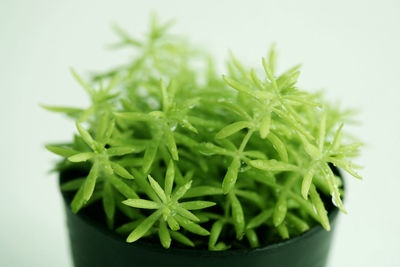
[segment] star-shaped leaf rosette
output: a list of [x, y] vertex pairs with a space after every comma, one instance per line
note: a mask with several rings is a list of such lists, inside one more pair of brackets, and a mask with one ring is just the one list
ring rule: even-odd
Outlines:
[[[142, 199], [138, 198], [123, 200], [123, 204], [136, 208], [143, 209], [156, 210], [150, 215], [141, 221], [127, 237], [127, 242], [133, 242], [139, 239], [148, 233], [153, 225], [157, 223], [158, 229], [158, 235], [161, 243], [165, 248], [169, 248], [171, 243], [171, 237], [184, 244], [193, 246], [192, 242], [182, 234], [177, 232], [181, 227], [192, 233], [203, 236], [209, 235], [208, 231], [196, 223], [201, 220], [190, 211], [195, 210], [201, 210], [215, 205], [216, 203], [208, 201], [197, 200], [181, 202], [182, 198], [191, 187], [192, 181], [189, 181], [173, 190], [174, 179], [175, 173], [173, 160], [171, 160], [168, 165], [165, 176], [164, 190], [155, 179], [148, 175], [149, 184], [143, 178], [142, 183], [146, 196], [150, 199]], [[123, 230], [131, 226], [135, 226], [138, 222], [134, 222], [122, 226]], [[139, 173], [138, 177], [142, 176]]]
[[96, 139], [83, 127], [77, 121], [76, 126], [80, 135], [78, 139], [84, 142], [82, 149], [90, 149], [92, 151], [79, 151], [63, 146], [49, 145], [45, 147], [52, 152], [61, 156], [66, 157], [68, 161], [75, 163], [89, 161], [91, 165], [90, 169], [86, 178], [78, 178], [62, 185], [62, 189], [67, 191], [71, 190], [78, 189], [71, 203], [71, 207], [73, 212], [77, 213], [93, 196], [96, 184], [102, 184], [103, 190], [102, 194], [104, 209], [108, 219], [109, 225], [113, 225], [113, 221], [115, 210], [115, 205], [112, 193], [111, 184], [125, 197], [137, 197], [136, 193], [120, 179], [134, 179], [131, 173], [118, 163], [113, 160], [113, 158], [122, 156], [133, 153], [141, 152], [144, 148], [139, 146], [127, 146], [107, 147], [115, 126], [115, 120], [110, 120], [106, 112], [98, 126]]

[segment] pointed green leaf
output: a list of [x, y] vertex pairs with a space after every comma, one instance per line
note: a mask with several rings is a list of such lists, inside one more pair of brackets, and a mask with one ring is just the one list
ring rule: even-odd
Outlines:
[[190, 131], [194, 132], [194, 133], [198, 134], [198, 130], [186, 119], [182, 119], [184, 120], [180, 120], [179, 122], [182, 126]]
[[96, 160], [92, 166], [90, 171], [86, 179], [84, 186], [84, 201], [88, 201], [92, 195], [96, 184], [96, 180], [98, 176], [99, 170], [99, 162]]
[[[185, 175], [184, 174], [184, 178], [183, 176], [180, 182], [179, 180], [179, 184], [181, 184], [191, 181], [194, 175], [194, 169], [190, 169], [192, 170], [187, 171]], [[198, 165], [202, 165], [202, 163], [198, 163], [200, 164]], [[201, 162], [201, 160], [199, 161]]]
[[341, 123], [338, 129], [335, 134], [334, 138], [331, 145], [330, 146], [329, 150], [335, 150], [340, 146], [341, 140], [341, 132], [344, 125], [344, 123]]
[[162, 95], [162, 104], [163, 112], [166, 113], [168, 111], [169, 107], [169, 101], [168, 97], [167, 88], [166, 88], [164, 83], [162, 79], [160, 81], [160, 87]]
[[188, 246], [193, 247], [195, 246], [193, 242], [185, 236], [182, 234], [178, 232], [172, 231], [170, 231], [170, 233], [173, 239], [183, 244]]
[[229, 194], [230, 203], [231, 201], [232, 215], [233, 223], [235, 228], [236, 234], [236, 238], [240, 240], [243, 236], [245, 227], [245, 222], [244, 215], [241, 203], [235, 195], [231, 193], [232, 194]]
[[272, 159], [270, 160], [252, 160], [250, 161], [250, 165], [258, 169], [268, 171], [294, 171], [298, 170], [298, 167], [294, 165], [287, 163], [275, 160], [276, 159]]
[[337, 149], [340, 154], [342, 154], [350, 152], [356, 152], [360, 147], [364, 145], [363, 143], [357, 142], [358, 143], [354, 143], [346, 145], [342, 145], [339, 147]]
[[79, 117], [78, 121], [80, 122], [84, 122], [88, 120], [90, 117], [91, 116], [95, 113], [96, 109], [96, 107], [97, 106], [93, 105], [87, 109], [83, 111]]
[[259, 90], [265, 90], [265, 89], [262, 83], [257, 76], [257, 75], [254, 69], [251, 69], [250, 76], [251, 74], [251, 78], [254, 83]]
[[197, 201], [191, 201], [180, 203], [180, 206], [185, 209], [190, 210], [196, 210], [203, 209], [216, 205], [216, 203], [215, 202], [207, 201], [195, 200]]
[[152, 142], [150, 142], [145, 151], [143, 163], [143, 167], [142, 168], [144, 173], [148, 173], [149, 172], [152, 165], [157, 154], [158, 149], [161, 138], [161, 136], [160, 134], [156, 134], [153, 139]]
[[85, 142], [90, 147], [94, 150], [96, 149], [95, 141], [94, 140], [87, 130], [81, 126], [78, 122], [76, 122], [76, 126], [80, 135]]
[[149, 198], [150, 199], [156, 202], [159, 202], [160, 199], [159, 198], [148, 181], [147, 177], [141, 172], [136, 170], [132, 168], [131, 171], [133, 174], [135, 178], [135, 182], [139, 187]]
[[211, 249], [209, 250], [216, 251], [222, 251], [230, 249], [232, 247], [229, 245], [227, 245], [223, 242], [219, 242]]
[[131, 243], [136, 241], [145, 235], [150, 229], [154, 224], [160, 217], [162, 213], [161, 210], [157, 210], [148, 217], [132, 231], [128, 237], [127, 236], [126, 242]]
[[119, 74], [115, 74], [111, 79], [108, 84], [106, 88], [105, 87], [105, 92], [109, 93], [110, 91], [116, 87], [121, 80], [121, 76], [120, 78]]
[[319, 217], [322, 225], [327, 231], [330, 231], [330, 225], [329, 220], [326, 209], [325, 208], [323, 202], [320, 197], [314, 185], [312, 184], [311, 184], [309, 192], [310, 198], [314, 206], [315, 210], [315, 211]]
[[253, 229], [248, 229], [245, 234], [250, 244], [250, 247], [253, 248], [258, 247], [260, 246], [257, 234], [256, 233]]
[[107, 177], [108, 180], [112, 185], [115, 189], [127, 198], [134, 198], [132, 199], [139, 198], [139, 197], [133, 189], [119, 178], [117, 176], [113, 175]]
[[271, 82], [272, 86], [275, 91], [278, 91], [278, 89], [275, 78], [274, 79], [273, 69], [272, 71], [271, 66], [268, 65], [266, 60], [264, 59], [266, 58], [262, 58], [262, 64], [264, 68], [264, 70], [268, 78]]
[[118, 118], [133, 122], [143, 121], [145, 122], [150, 121], [154, 121], [155, 119], [156, 118], [148, 114], [139, 112], [114, 112], [114, 115]]
[[270, 131], [271, 123], [271, 115], [272, 114], [268, 113], [263, 118], [261, 122], [260, 129], [260, 137], [264, 139], [265, 138], [267, 137]]
[[227, 172], [225, 175], [222, 185], [222, 189], [224, 194], [226, 194], [230, 192], [234, 187], [238, 176], [238, 172], [240, 167], [240, 159], [237, 157], [235, 157], [228, 168]]
[[204, 236], [206, 236], [210, 234], [206, 229], [188, 219], [178, 215], [176, 215], [175, 218], [180, 225], [181, 226], [188, 231], [192, 233]]
[[102, 197], [103, 208], [106, 215], [108, 227], [113, 228], [115, 212], [116, 205], [115, 202], [113, 190], [109, 182], [105, 182], [104, 185]]
[[83, 162], [88, 160], [91, 159], [96, 156], [96, 154], [92, 152], [85, 152], [81, 153], [75, 154], [69, 157], [68, 158], [69, 161], [74, 162]]
[[252, 118], [243, 107], [235, 103], [224, 99], [225, 100], [218, 101], [218, 104], [221, 105], [231, 111], [244, 118], [248, 120], [251, 120]]
[[74, 134], [74, 138], [72, 146], [72, 148], [80, 152], [83, 151], [88, 151], [88, 147], [87, 145], [79, 134]]
[[198, 147], [198, 151], [203, 154], [208, 156], [216, 154], [221, 155], [231, 155], [232, 153], [232, 152], [226, 149], [215, 145], [215, 144], [208, 142], [206, 143], [201, 143], [201, 144], [196, 147]]
[[146, 209], [158, 209], [161, 207], [160, 204], [155, 202], [143, 199], [128, 199], [121, 202], [124, 204], [135, 208]]
[[142, 152], [145, 148], [144, 146], [121, 146], [119, 147], [114, 147], [107, 149], [107, 154], [110, 156], [121, 156], [129, 154], [134, 153]]
[[278, 116], [284, 120], [285, 120], [288, 125], [288, 126], [292, 127], [298, 131], [300, 133], [299, 134], [303, 135], [310, 140], [314, 140], [314, 138], [302, 125], [299, 121], [294, 118], [293, 119], [293, 114], [288, 114], [288, 112], [284, 110], [284, 111], [281, 110], [277, 108], [273, 108], [273, 112], [278, 115]]
[[307, 141], [306, 141], [302, 144], [304, 144], [304, 147], [307, 153], [314, 159], [319, 159], [321, 154], [320, 155], [320, 150], [315, 146], [311, 144]]
[[186, 218], [192, 221], [198, 222], [200, 221], [198, 217], [193, 214], [193, 213], [184, 208], [179, 205], [174, 208], [175, 212], [181, 216]]
[[238, 82], [234, 80], [223, 75], [222, 77], [226, 84], [227, 84], [234, 89], [238, 91], [249, 95], [252, 96], [252, 92], [253, 93], [249, 88], [249, 87]]
[[272, 44], [270, 48], [269, 54], [268, 57], [268, 65], [272, 74], [274, 74], [276, 69], [276, 64], [277, 58], [275, 50], [275, 44]]
[[99, 122], [97, 126], [96, 136], [96, 140], [98, 140], [101, 144], [104, 140], [105, 134], [105, 132], [109, 125], [110, 117], [109, 112], [104, 112], [99, 120]]
[[79, 152], [73, 149], [60, 146], [46, 145], [45, 148], [51, 152], [55, 154], [60, 155], [60, 156], [68, 158], [69, 157], [79, 153]]
[[176, 201], [183, 197], [190, 188], [192, 184], [192, 181], [190, 181], [188, 182], [182, 186], [179, 187], [172, 195], [171, 200], [175, 202]]
[[[123, 195], [114, 192], [114, 196], [116, 205], [119, 211], [123, 213], [125, 216], [131, 220], [135, 220], [140, 219], [144, 217], [142, 214], [140, 209], [134, 209], [122, 203], [122, 201], [126, 200], [128, 198]], [[135, 228], [132, 228], [131, 231], [127, 231], [130, 232]], [[108, 180], [107, 178], [106, 182]], [[113, 189], [115, 189], [114, 186]]]
[[60, 107], [44, 105], [39, 105], [43, 108], [49, 111], [61, 113], [64, 113], [71, 116], [74, 116], [81, 113], [84, 110], [80, 108], [66, 107]]
[[112, 119], [109, 124], [104, 133], [104, 135], [103, 139], [102, 139], [104, 143], [109, 143], [110, 141], [110, 139], [114, 131], [115, 127], [115, 119]]
[[124, 30], [120, 27], [117, 25], [116, 24], [112, 25], [112, 27], [113, 31], [122, 39], [123, 44], [128, 44], [137, 47], [141, 47], [142, 45], [143, 44], [139, 41], [134, 39]]
[[278, 153], [282, 161], [287, 162], [288, 162], [288, 155], [287, 151], [286, 146], [279, 137], [274, 134], [271, 131], [268, 136], [268, 139], [272, 144], [274, 148]]
[[332, 163], [336, 166], [343, 169], [354, 177], [360, 179], [362, 179], [362, 177], [352, 168], [356, 167], [360, 167], [358, 166], [353, 164], [348, 161], [339, 159], [336, 159], [332, 157], [328, 157], [328, 161]]
[[165, 177], [165, 184], [164, 186], [165, 194], [169, 197], [171, 194], [174, 181], [175, 173], [174, 163], [173, 160], [170, 160], [170, 162], [168, 164]]
[[209, 240], [208, 245], [209, 249], [213, 248], [217, 242], [221, 232], [224, 225], [224, 223], [220, 220], [219, 220], [215, 222], [214, 223], [211, 228]]
[[158, 119], [162, 119], [166, 117], [166, 114], [164, 112], [157, 110], [153, 111], [152, 111], [149, 113], [147, 114], [151, 116], [154, 118]]
[[222, 189], [221, 187], [205, 186], [207, 185], [203, 186], [199, 186], [192, 188], [190, 188], [184, 196], [184, 198], [200, 197], [212, 195], [219, 195], [223, 194]]
[[338, 186], [339, 186], [331, 169], [328, 164], [324, 164], [322, 167], [322, 171], [328, 183], [329, 188], [332, 198], [332, 203], [337, 207], [344, 213], [348, 213], [345, 209], [341, 200], [341, 198]]
[[73, 199], [72, 200], [70, 206], [71, 204], [71, 209], [73, 213], [76, 213], [83, 207], [85, 203], [84, 196], [84, 186], [83, 184], [75, 194]]
[[323, 146], [325, 141], [326, 125], [326, 117], [327, 117], [326, 113], [323, 113], [320, 123], [319, 128], [319, 135], [318, 139], [319, 151], [322, 152], [323, 150]]
[[257, 228], [258, 227], [262, 224], [266, 222], [272, 215], [273, 213], [273, 209], [268, 209], [264, 210], [259, 214], [252, 218], [249, 222], [247, 226], [247, 229]]
[[66, 182], [61, 185], [61, 190], [64, 191], [73, 191], [77, 190], [81, 187], [85, 180], [85, 178], [76, 178], [78, 179], [71, 180]]
[[307, 171], [304, 176], [302, 183], [302, 185], [301, 192], [304, 199], [308, 199], [308, 194], [310, 186], [311, 186], [313, 177], [316, 169], [314, 165], [311, 165], [311, 166]]
[[267, 159], [265, 153], [261, 151], [255, 150], [248, 150], [244, 152], [243, 151], [243, 155], [253, 158], [258, 159]]
[[123, 167], [119, 164], [114, 162], [110, 162], [111, 164], [111, 166], [114, 172], [120, 176], [127, 179], [134, 179], [134, 177]]
[[150, 184], [154, 191], [161, 200], [161, 201], [165, 203], [167, 202], [167, 198], [164, 191], [160, 186], [157, 181], [154, 180], [151, 176], [152, 175], [148, 175], [148, 179], [150, 183]]
[[312, 203], [311, 202], [306, 200], [299, 194], [289, 190], [288, 192], [287, 190], [288, 197], [297, 203], [302, 210], [309, 215], [315, 220], [319, 222], [320, 222], [320, 219], [318, 215], [316, 214], [315, 209]]
[[246, 171], [244, 175], [254, 180], [263, 184], [271, 187], [275, 187], [276, 185], [276, 180], [275, 176], [272, 172], [266, 171], [264, 171], [254, 168], [246, 170]]
[[92, 96], [92, 91], [93, 91], [89, 85], [81, 78], [73, 68], [70, 68], [71, 72], [80, 85], [87, 91], [90, 96]]
[[282, 192], [281, 192], [279, 196], [278, 201], [276, 202], [273, 214], [273, 222], [275, 227], [279, 226], [284, 220], [286, 216], [287, 212], [287, 204], [286, 193]]
[[245, 128], [250, 128], [252, 124], [250, 122], [246, 121], [239, 121], [226, 126], [217, 133], [215, 137], [218, 139], [222, 139], [228, 137]]
[[248, 79], [250, 79], [249, 73], [245, 70], [244, 66], [235, 58], [231, 50], [230, 52], [230, 57], [232, 61], [233, 64], [236, 68], [242, 75]]
[[[293, 105], [299, 105], [297, 106], [304, 105], [314, 107], [322, 108], [323, 106], [322, 104], [312, 101], [314, 100], [312, 97], [308, 96], [298, 96], [294, 95], [292, 96], [286, 96], [285, 99], [288, 104]], [[281, 88], [284, 88], [288, 86], [286, 85], [288, 84], [282, 84]], [[297, 76], [301, 73], [299, 72], [298, 71]], [[298, 77], [293, 78], [297, 80]], [[291, 84], [293, 85], [295, 84], [293, 83]], [[288, 85], [289, 87], [290, 85], [290, 84]]]
[[297, 82], [298, 76], [299, 78], [300, 73], [299, 68], [300, 70], [301, 65], [296, 65], [285, 72], [277, 79], [277, 83], [280, 89], [281, 90], [294, 86]]
[[165, 221], [163, 221], [161, 220], [160, 222], [158, 234], [159, 234], [159, 238], [161, 243], [163, 247], [168, 249], [170, 247], [171, 241], [171, 237], [167, 228]]
[[122, 234], [127, 235], [135, 229], [143, 220], [144, 219], [141, 219], [134, 221], [124, 224], [120, 226], [116, 229], [115, 230], [118, 234]]
[[167, 127], [164, 127], [165, 140], [165, 144], [170, 152], [173, 159], [175, 160], [179, 160], [178, 150], [176, 144], [172, 131]]
[[289, 231], [284, 221], [283, 223], [276, 227], [276, 228], [278, 231], [278, 232], [282, 238], [283, 239], [289, 239], [290, 237]]
[[173, 231], [177, 231], [181, 228], [180, 227], [178, 223], [172, 216], [168, 216], [167, 221], [169, 228]]
[[283, 223], [286, 217], [287, 211], [287, 195], [297, 178], [297, 174], [291, 174], [287, 179], [284, 184], [283, 189], [282, 187], [279, 193], [278, 198], [278, 199], [275, 205], [273, 216], [273, 222], [275, 227], [277, 227]]
[[180, 144], [184, 145], [188, 147], [195, 147], [199, 146], [199, 143], [195, 140], [189, 137], [184, 134], [178, 133], [180, 132], [175, 132], [174, 135], [174, 137], [177, 143]]
[[235, 193], [236, 195], [240, 197], [248, 200], [252, 202], [261, 208], [264, 208], [265, 204], [265, 199], [261, 194], [260, 196], [259, 192], [248, 190], [237, 190], [236, 188]]
[[293, 214], [289, 212], [288, 211], [287, 217], [290, 222], [297, 228], [300, 233], [306, 232], [310, 227], [307, 222], [306, 222]]

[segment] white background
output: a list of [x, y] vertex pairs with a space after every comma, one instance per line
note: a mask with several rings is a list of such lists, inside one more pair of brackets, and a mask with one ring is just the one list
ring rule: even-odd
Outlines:
[[250, 64], [257, 64], [273, 41], [277, 41], [281, 70], [294, 64], [303, 63], [301, 85], [312, 90], [325, 88], [329, 99], [340, 99], [343, 105], [361, 109], [359, 117], [363, 124], [353, 130], [368, 145], [358, 162], [366, 167], [362, 172], [364, 180], [360, 182], [347, 176], [348, 193], [345, 205], [350, 213], [340, 218], [329, 263], [329, 267], [344, 266], [400, 266], [399, 254], [400, 220], [398, 203], [400, 134], [399, 120], [400, 2], [383, 0], [343, 1], [213, 1], [209, 0], [195, 1], [70, 1], [43, 0], [39, 1], [1, 1], [0, 3], [0, 256], [0, 266], [71, 266], [61, 200], [58, 192], [55, 175], [48, 172], [56, 158], [42, 148], [44, 143], [69, 140], [74, 129], [73, 124], [58, 115], [45, 112], [38, 107], [38, 103], [84, 106], [88, 103], [87, 97], [70, 75], [68, 67], [73, 66], [82, 73], [92, 70], [100, 70], [124, 60], [124, 53], [105, 51], [104, 46], [116, 40], [110, 29], [110, 23], [115, 21], [132, 33], [141, 34], [147, 26], [151, 10], [157, 11], [162, 19], [177, 18], [178, 22], [173, 32], [184, 34], [211, 50], [220, 62], [226, 59], [228, 49]]

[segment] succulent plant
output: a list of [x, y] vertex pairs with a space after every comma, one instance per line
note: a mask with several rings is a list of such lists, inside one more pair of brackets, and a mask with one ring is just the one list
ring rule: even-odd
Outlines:
[[[88, 108], [42, 106], [48, 110], [63, 113], [75, 119], [77, 132], [71, 143], [46, 146], [48, 150], [65, 158], [57, 164], [56, 171], [77, 167], [87, 176], [76, 177], [62, 185], [62, 190], [76, 192], [71, 204], [72, 211], [76, 213], [96, 202], [101, 202], [104, 208], [105, 220], [110, 228], [127, 236], [127, 242], [159, 236], [162, 246], [169, 249], [172, 239], [189, 246], [207, 245], [209, 250], [221, 250], [238, 247], [256, 247], [301, 234], [319, 222], [329, 232], [329, 220], [322, 196], [330, 196], [334, 205], [345, 212], [341, 199], [343, 194], [341, 178], [333, 174], [332, 165], [344, 170], [357, 178], [361, 177], [354, 171], [359, 167], [348, 160], [358, 154], [361, 143], [343, 137], [343, 123], [347, 121], [349, 113], [327, 103], [320, 94], [306, 92], [298, 88], [299, 65], [281, 74], [276, 74], [276, 55], [274, 46], [262, 61], [261, 68], [249, 68], [243, 65], [232, 54], [227, 64], [227, 74], [221, 76], [216, 69], [212, 56], [183, 39], [168, 33], [170, 23], [160, 25], [153, 17], [150, 30], [143, 40], [135, 39], [116, 26], [120, 41], [114, 47], [132, 49], [135, 54], [127, 63], [85, 80], [72, 70], [74, 77], [90, 96], [91, 104]], [[123, 214], [125, 224], [114, 225], [116, 212]]]

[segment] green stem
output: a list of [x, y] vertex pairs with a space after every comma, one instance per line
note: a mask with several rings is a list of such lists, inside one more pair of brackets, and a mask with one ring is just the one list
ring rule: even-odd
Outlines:
[[250, 129], [245, 136], [244, 139], [243, 139], [238, 151], [241, 153], [243, 152], [248, 142], [254, 131], [253, 129]]

